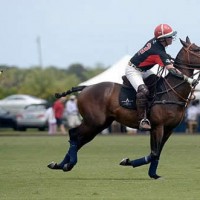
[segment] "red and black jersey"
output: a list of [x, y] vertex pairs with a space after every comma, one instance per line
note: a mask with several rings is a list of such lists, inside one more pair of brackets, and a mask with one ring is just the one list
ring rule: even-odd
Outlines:
[[140, 69], [145, 71], [151, 69], [155, 64], [159, 64], [161, 66], [165, 66], [171, 64], [171, 61], [169, 55], [166, 53], [165, 48], [159, 41], [154, 38], [153, 38], [146, 43], [143, 48], [138, 51], [130, 60], [130, 62]]

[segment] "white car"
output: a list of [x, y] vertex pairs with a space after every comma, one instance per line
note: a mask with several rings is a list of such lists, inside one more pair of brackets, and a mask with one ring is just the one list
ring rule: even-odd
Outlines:
[[33, 96], [22, 94], [15, 94], [17, 95], [12, 95], [5, 98], [1, 100], [0, 101], [0, 106], [4, 108], [6, 110], [14, 114], [16, 114], [20, 111], [22, 110], [27, 106], [33, 104], [43, 104], [47, 103], [47, 101], [43, 99], [38, 98]]
[[48, 126], [47, 118], [46, 113], [47, 108], [46, 110], [47, 105], [45, 104], [32, 104], [25, 107], [25, 108], [16, 115], [17, 129], [22, 131], [26, 131], [27, 128], [37, 128], [41, 131], [44, 131]]

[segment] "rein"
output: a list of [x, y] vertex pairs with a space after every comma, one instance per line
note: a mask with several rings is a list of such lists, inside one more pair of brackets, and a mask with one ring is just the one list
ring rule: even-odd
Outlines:
[[[184, 105], [186, 109], [191, 100], [195, 99], [194, 92], [196, 86], [192, 86], [189, 94], [187, 98], [182, 97], [182, 95], [181, 95], [175, 90], [176, 88], [186, 82], [184, 81], [174, 86], [171, 86], [169, 82], [168, 82], [166, 78], [164, 78], [165, 81], [169, 88], [164, 91], [157, 93], [158, 95], [161, 94], [168, 93], [169, 91], [173, 91], [174, 94], [184, 101], [185, 102], [176, 102], [176, 104], [173, 100], [173, 102], [169, 101], [155, 101], [154, 104], [158, 103], [161, 104], [167, 104], [165, 103], [171, 104], [171, 103], [175, 104]], [[186, 48], [187, 47], [183, 47], [187, 54], [187, 63], [181, 61], [177, 59], [173, 59], [172, 57], [172, 60], [174, 60], [174, 66], [177, 66], [177, 68], [181, 68], [180, 67], [179, 65], [184, 65], [188, 67], [186, 67], [181, 67], [183, 69], [187, 69], [197, 70], [197, 69], [199, 70], [200, 65], [200, 64], [192, 64], [190, 61], [190, 54], [191, 54], [199, 58], [200, 58], [200, 54], [195, 53], [194, 51], [190, 50], [190, 47], [194, 44], [191, 44]], [[198, 72], [192, 75], [192, 77], [197, 74], [198, 74], [198, 77], [197, 79], [199, 82], [200, 78], [200, 71], [199, 71]], [[189, 67], [187, 66], [191, 66]]]

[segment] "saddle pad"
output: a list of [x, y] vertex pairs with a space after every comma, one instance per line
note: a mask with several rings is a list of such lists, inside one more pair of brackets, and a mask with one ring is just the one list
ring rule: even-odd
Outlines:
[[133, 88], [129, 87], [126, 87], [122, 86], [120, 91], [119, 98], [119, 102], [120, 106], [121, 106], [128, 109], [136, 109], [136, 92]]
[[[124, 107], [124, 108], [136, 110], [137, 109], [136, 104], [136, 92], [134, 88], [127, 86], [122, 85], [119, 96], [119, 102], [120, 106]], [[156, 95], [155, 97], [155, 93], [157, 93], [165, 90], [164, 79], [162, 78], [160, 78], [153, 74], [154, 75], [150, 75], [145, 81], [145, 84], [148, 86], [150, 94], [148, 98], [149, 104], [156, 100], [159, 101], [160, 99], [160, 97]], [[156, 87], [152, 87], [152, 84], [153, 86], [155, 82], [156, 83]]]

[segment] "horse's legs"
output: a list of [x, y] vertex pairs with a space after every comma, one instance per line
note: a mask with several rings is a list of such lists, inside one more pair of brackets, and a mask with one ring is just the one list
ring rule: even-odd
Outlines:
[[[65, 165], [68, 163], [71, 163], [71, 167], [72, 165], [74, 166], [77, 162], [77, 150], [78, 152], [77, 147], [78, 146], [77, 133], [78, 127], [74, 128], [73, 128], [69, 130], [69, 136], [70, 140], [69, 138], [70, 147], [63, 160], [58, 164], [53, 162], [48, 165], [49, 168], [52, 169], [59, 169], [63, 170]], [[71, 169], [69, 168], [73, 169], [69, 166], [68, 165], [68, 171]]]
[[72, 169], [72, 165], [73, 166], [77, 163], [77, 159], [78, 143], [78, 127], [74, 128], [73, 128], [69, 130], [69, 139], [70, 137], [69, 141], [70, 145], [69, 149], [64, 158], [58, 165], [59, 165], [61, 169], [64, 169], [64, 167], [67, 163], [68, 164], [67, 167], [68, 171]]
[[143, 165], [151, 163], [149, 168], [149, 172], [148, 173], [150, 177], [156, 179], [160, 177], [156, 173], [157, 168], [161, 150], [162, 149], [161, 146], [163, 138], [163, 126], [156, 126], [158, 127], [153, 127], [151, 131], [151, 151], [150, 155], [137, 159], [133, 160], [129, 160], [128, 158], [122, 160], [120, 164], [120, 165], [131, 166], [135, 168]]
[[150, 141], [151, 145], [151, 152], [150, 157], [151, 157], [150, 161], [150, 165], [149, 169], [148, 174], [150, 177], [156, 179], [161, 177], [156, 174], [156, 173], [159, 162], [160, 155], [161, 151], [161, 145], [163, 138], [164, 133], [163, 126], [157, 126], [153, 128], [151, 132], [151, 137]]
[[[106, 125], [100, 127], [92, 126], [87, 126], [84, 124], [82, 124], [82, 125], [74, 129], [70, 130], [69, 134], [70, 136], [70, 141], [69, 139], [70, 145], [70, 147], [64, 159], [61, 163], [64, 164], [63, 169], [65, 171], [69, 171], [76, 165], [77, 161], [77, 153], [80, 148], [84, 145], [89, 142], [99, 133], [105, 128], [108, 126]], [[109, 125], [111, 123], [110, 121]]]
[[77, 153], [80, 148], [84, 145], [89, 142], [99, 133], [104, 129], [109, 126], [112, 122], [112, 120], [107, 120], [103, 125], [99, 126], [95, 126], [95, 124], [93, 124], [90, 126], [85, 124], [84, 122], [79, 126], [75, 128], [69, 130], [69, 137], [70, 137], [69, 141], [70, 145], [69, 149], [64, 158], [59, 164], [55, 163], [50, 163], [48, 166], [49, 168], [54, 169], [61, 169], [64, 171], [69, 171], [76, 165], [77, 161]]
[[159, 178], [159, 177], [156, 173], [159, 162], [160, 155], [162, 150], [164, 146], [164, 145], [170, 136], [172, 132], [171, 128], [170, 130], [165, 129], [164, 132], [161, 142], [159, 145], [159, 147], [157, 151], [157, 154], [155, 154], [151, 157], [153, 158], [151, 161], [150, 168], [149, 166], [149, 171], [148, 173], [151, 178]]

